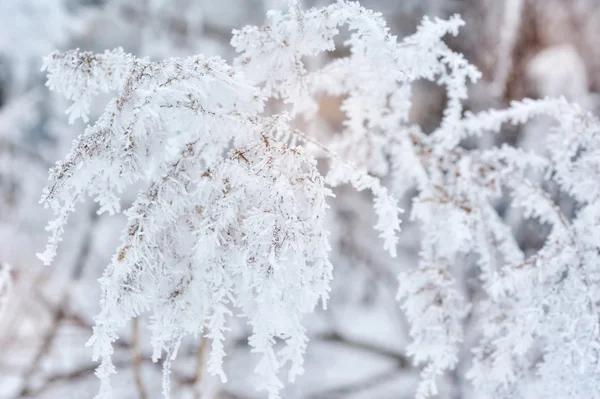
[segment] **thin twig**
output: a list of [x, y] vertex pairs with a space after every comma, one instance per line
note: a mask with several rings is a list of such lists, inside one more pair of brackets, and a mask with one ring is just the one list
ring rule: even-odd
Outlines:
[[139, 342], [139, 318], [133, 318], [132, 321], [132, 343], [131, 347], [132, 355], [132, 368], [136, 386], [140, 399], [146, 399], [147, 397], [144, 387], [143, 382], [141, 371], [141, 360], [142, 360]]
[[196, 357], [197, 364], [196, 365], [196, 373], [194, 377], [193, 383], [194, 399], [201, 399], [201, 392], [202, 380], [205, 364], [205, 354], [206, 354], [208, 339], [201, 337], [199, 346], [197, 350]]

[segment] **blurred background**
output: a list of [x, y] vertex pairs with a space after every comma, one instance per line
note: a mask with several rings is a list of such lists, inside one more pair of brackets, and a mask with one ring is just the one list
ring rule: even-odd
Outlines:
[[[66, 155], [72, 140], [85, 129], [81, 122], [68, 126], [64, 112], [69, 103], [45, 88], [45, 75], [40, 71], [42, 57], [57, 49], [79, 48], [98, 52], [119, 46], [136, 55], [158, 59], [202, 53], [233, 59], [234, 53], [229, 44], [232, 29], [262, 23], [267, 9], [282, 7], [279, 0], [0, 0], [0, 294], [4, 288], [1, 275], [10, 273], [12, 284], [9, 295], [0, 304], [0, 399], [27, 398], [92, 398], [99, 389], [89, 348], [84, 347], [100, 305], [98, 279], [113, 254], [126, 221], [120, 216], [97, 216], [94, 202], [83, 204], [72, 219], [57, 259], [52, 267], [43, 267], [34, 254], [43, 250], [47, 236], [44, 229], [50, 214], [38, 204], [49, 166]], [[396, 299], [397, 273], [416, 266], [419, 247], [419, 228], [405, 220], [397, 259], [392, 260], [380, 249], [368, 195], [341, 187], [330, 212], [334, 285], [329, 310], [317, 312], [305, 321], [312, 337], [307, 354], [305, 375], [283, 392], [283, 398], [413, 398], [419, 372], [404, 355], [409, 329]], [[445, 17], [459, 12], [467, 22], [458, 37], [448, 39], [451, 47], [463, 54], [484, 73], [481, 82], [473, 86], [466, 108], [473, 111], [506, 106], [513, 100], [561, 95], [597, 112], [600, 81], [600, 0], [362, 0], [361, 5], [382, 12], [393, 32], [400, 37], [412, 33], [423, 15]], [[205, 346], [199, 338], [186, 340], [175, 363], [172, 377], [174, 398], [261, 398], [255, 388], [254, 360], [245, 342], [249, 331], [242, 320], [234, 320], [225, 363], [230, 382], [222, 384], [204, 372]], [[159, 399], [162, 366], [151, 362], [143, 318], [124, 331], [116, 346], [115, 399]], [[411, 117], [427, 132], [437, 126], [445, 103], [444, 90], [430, 83], [416, 82]], [[468, 144], [476, 147], [505, 143], [535, 150], [545, 131], [543, 122], [537, 122]], [[523, 219], [499, 202], [499, 214], [512, 223], [523, 249], [534, 252], [544, 240], [544, 227]], [[439, 398], [474, 398], [463, 378], [466, 365], [462, 360], [457, 370], [443, 381]], [[337, 99], [322, 100], [317, 135], [337, 131], [343, 118]], [[462, 272], [466, 292], [470, 290], [473, 271], [467, 266]], [[326, 0], [304, 0], [305, 7], [327, 4]], [[91, 115], [99, 115], [105, 102], [101, 101]], [[403, 198], [404, 208], [410, 208], [410, 193]], [[343, 49], [326, 56], [343, 56]], [[566, 197], [560, 206], [569, 207]]]

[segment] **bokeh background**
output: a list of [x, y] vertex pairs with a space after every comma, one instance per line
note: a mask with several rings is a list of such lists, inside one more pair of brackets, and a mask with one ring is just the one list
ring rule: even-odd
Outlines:
[[[69, 103], [45, 88], [45, 75], [40, 71], [42, 57], [57, 49], [79, 48], [98, 52], [117, 46], [137, 55], [158, 59], [202, 53], [232, 59], [231, 30], [249, 24], [262, 24], [267, 9], [283, 7], [280, 0], [0, 0], [0, 275], [10, 273], [12, 284], [9, 294], [0, 304], [0, 399], [27, 398], [93, 398], [98, 387], [90, 350], [84, 346], [89, 337], [100, 294], [97, 280], [117, 247], [124, 217], [97, 216], [94, 202], [84, 203], [72, 219], [56, 263], [44, 268], [34, 255], [45, 247], [45, 226], [50, 214], [37, 203], [51, 165], [66, 154], [73, 139], [84, 130], [81, 122], [68, 126], [64, 112]], [[391, 260], [383, 251], [371, 227], [374, 223], [368, 194], [341, 187], [330, 212], [335, 279], [330, 306], [305, 320], [311, 336], [304, 376], [284, 390], [284, 398], [413, 398], [419, 372], [405, 355], [408, 326], [395, 297], [397, 287], [396, 274], [416, 265], [419, 246], [419, 228], [405, 220], [397, 259]], [[465, 108], [473, 111], [506, 106], [513, 100], [563, 95], [596, 113], [600, 83], [600, 0], [361, 0], [362, 5], [382, 12], [393, 32], [400, 37], [412, 33], [424, 15], [443, 17], [459, 12], [468, 23], [457, 37], [447, 39], [452, 48], [461, 52], [484, 73], [482, 80], [473, 87]], [[241, 320], [235, 321], [228, 342], [226, 368], [230, 381], [224, 385], [204, 372], [205, 343], [199, 337], [187, 339], [173, 367], [173, 398], [263, 398], [255, 389], [254, 360], [246, 344], [248, 329]], [[116, 347], [115, 398], [160, 399], [161, 365], [152, 362], [143, 318], [124, 331]], [[415, 83], [411, 118], [429, 132], [437, 126], [445, 103], [444, 90], [430, 83]], [[465, 145], [488, 146], [504, 142], [535, 151], [547, 128], [543, 121], [503, 130], [500, 135], [479, 139]], [[500, 201], [497, 205], [500, 215], [511, 222], [523, 250], [536, 251], [546, 235], [544, 226], [527, 221]], [[315, 136], [335, 133], [344, 117], [339, 109], [340, 99], [322, 98], [319, 122], [311, 128]], [[440, 398], [474, 398], [464, 379], [465, 362], [461, 361], [457, 370], [443, 381]], [[462, 273], [465, 292], [470, 292], [473, 272], [467, 259]], [[305, 7], [326, 4], [324, 0], [304, 0]], [[91, 114], [98, 116], [105, 101], [101, 99]], [[410, 209], [410, 193], [402, 198], [403, 206]], [[569, 198], [558, 199], [563, 209], [569, 209]], [[327, 57], [344, 56], [343, 46]]]

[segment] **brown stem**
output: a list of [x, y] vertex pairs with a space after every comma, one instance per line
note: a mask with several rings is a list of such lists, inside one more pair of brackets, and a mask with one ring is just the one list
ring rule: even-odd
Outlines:
[[140, 399], [146, 399], [147, 397], [144, 387], [143, 382], [141, 371], [141, 365], [142, 359], [141, 352], [139, 346], [139, 318], [133, 318], [132, 321], [132, 344], [131, 348], [132, 352], [132, 368], [134, 376], [136, 386]]
[[202, 380], [205, 364], [205, 355], [206, 353], [208, 340], [202, 337], [200, 339], [200, 344], [197, 350], [196, 357], [197, 364], [196, 365], [196, 373], [194, 377], [193, 383], [194, 399], [201, 399], [201, 390]]

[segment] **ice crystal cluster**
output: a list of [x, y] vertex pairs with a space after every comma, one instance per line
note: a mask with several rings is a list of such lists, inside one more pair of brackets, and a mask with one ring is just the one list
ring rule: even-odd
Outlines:
[[[101, 116], [76, 139], [69, 154], [53, 168], [42, 201], [54, 211], [47, 250], [39, 256], [46, 264], [54, 259], [68, 216], [87, 195], [99, 204], [100, 212], [121, 213], [121, 194], [132, 187], [141, 189], [133, 205], [124, 211], [128, 219], [120, 245], [100, 281], [103, 295], [90, 344], [100, 364], [96, 374], [102, 379], [100, 398], [111, 398], [109, 376], [116, 372], [110, 358], [121, 327], [144, 312], [150, 315], [154, 360], [164, 357], [164, 396], [169, 395], [169, 367], [184, 336], [201, 334], [211, 340], [209, 371], [226, 379], [222, 366], [228, 317], [245, 316], [253, 332], [248, 343], [259, 356], [256, 369], [270, 398], [279, 398], [281, 369], [287, 367], [290, 382], [303, 371], [303, 357], [308, 341], [301, 318], [327, 299], [334, 268], [328, 259], [329, 244], [326, 216], [331, 187], [349, 183], [359, 190], [370, 189], [383, 247], [395, 256], [401, 215], [396, 198], [416, 189], [409, 216], [421, 225], [422, 234], [419, 264], [400, 276], [398, 298], [411, 326], [408, 353], [422, 370], [417, 398], [436, 396], [441, 375], [456, 368], [468, 324], [478, 336], [466, 376], [483, 398], [531, 397], [531, 392], [559, 398], [599, 397], [600, 342], [597, 305], [600, 226], [599, 122], [590, 114], [563, 99], [525, 100], [505, 109], [472, 114], [463, 110], [469, 84], [480, 78], [479, 70], [443, 42], [446, 35], [456, 35], [463, 22], [457, 15], [447, 20], [424, 19], [414, 34], [399, 40], [389, 32], [382, 16], [347, 0], [340, 0], [328, 6], [306, 10], [293, 0], [285, 11], [271, 11], [264, 27], [249, 26], [233, 32], [231, 43], [239, 55], [232, 64], [199, 55], [155, 61], [135, 57], [119, 49], [96, 54], [76, 50], [49, 55], [45, 61], [49, 87], [70, 99], [69, 120], [87, 120], [91, 104], [102, 92], [112, 97]], [[555, 117], [557, 122], [547, 136], [545, 151], [533, 153], [506, 146], [471, 150], [462, 144], [468, 139], [499, 130], [505, 122], [518, 125], [540, 116]], [[428, 134], [410, 121], [411, 85], [422, 79], [445, 87], [447, 102], [440, 126]], [[494, 207], [496, 199], [507, 196], [527, 216], [552, 227], [541, 250], [527, 257], [519, 247], [511, 228]], [[320, 96], [340, 97], [346, 120], [337, 135], [319, 137], [301, 130], [302, 123], [317, 119]], [[461, 285], [461, 266], [469, 255], [477, 257], [478, 296], [467, 297]], [[341, 29], [348, 29], [347, 55], [332, 61], [308, 62], [338, 47]], [[547, 188], [551, 184], [576, 202], [574, 215], [565, 215]], [[329, 160], [326, 174], [316, 161], [317, 154]], [[270, 112], [269, 103], [284, 103], [284, 112]]]

